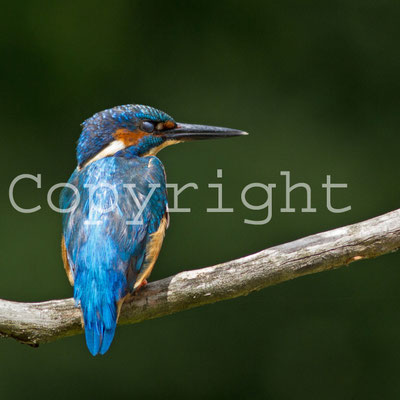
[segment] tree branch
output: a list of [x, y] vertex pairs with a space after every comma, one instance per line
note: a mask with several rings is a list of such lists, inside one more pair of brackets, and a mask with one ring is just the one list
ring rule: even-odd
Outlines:
[[[310, 236], [261, 251], [252, 255], [217, 265], [196, 270], [182, 272], [168, 278], [151, 283], [123, 306], [119, 324], [135, 323], [185, 310], [206, 304], [241, 296], [260, 289], [305, 275], [333, 269], [363, 259], [372, 258], [400, 249], [400, 209], [394, 211], [366, 221]], [[81, 333], [80, 312], [74, 305], [74, 299], [65, 299], [34, 303], [22, 303], [0, 300], [0, 336], [13, 338], [32, 346]]]

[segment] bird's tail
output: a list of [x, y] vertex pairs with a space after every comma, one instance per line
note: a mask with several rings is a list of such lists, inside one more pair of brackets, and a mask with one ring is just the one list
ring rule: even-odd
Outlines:
[[89, 293], [88, 295], [84, 295], [79, 300], [81, 306], [83, 317], [87, 347], [93, 356], [107, 352], [113, 340], [117, 323], [117, 306], [114, 299], [107, 296], [97, 296], [93, 293]]

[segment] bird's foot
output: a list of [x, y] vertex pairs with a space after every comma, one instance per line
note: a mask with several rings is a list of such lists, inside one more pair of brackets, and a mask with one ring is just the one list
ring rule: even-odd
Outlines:
[[135, 288], [132, 294], [135, 295], [139, 292], [140, 289], [146, 286], [147, 286], [148, 282], [146, 279], [143, 279], [139, 285]]
[[148, 282], [145, 278], [138, 287], [137, 290], [141, 289], [142, 288], [147, 286]]

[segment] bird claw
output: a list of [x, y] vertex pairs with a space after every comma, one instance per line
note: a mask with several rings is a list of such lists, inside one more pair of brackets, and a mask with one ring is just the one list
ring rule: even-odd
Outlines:
[[147, 286], [148, 284], [148, 283], [147, 279], [144, 279], [141, 283], [139, 287], [136, 289], [139, 289]]
[[143, 279], [139, 286], [137, 286], [134, 290], [133, 294], [136, 295], [140, 289], [146, 287], [148, 283], [149, 282], [145, 279]]

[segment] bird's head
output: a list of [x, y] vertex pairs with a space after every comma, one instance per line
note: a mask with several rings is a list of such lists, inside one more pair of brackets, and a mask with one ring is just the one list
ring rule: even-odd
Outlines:
[[153, 155], [166, 146], [184, 141], [237, 136], [248, 134], [239, 130], [212, 126], [178, 123], [166, 113], [151, 107], [142, 105], [125, 105], [116, 107], [95, 114], [84, 122], [82, 132], [78, 142], [77, 153], [78, 167], [82, 168], [92, 162], [103, 158], [128, 152], [132, 155], [140, 156]]

